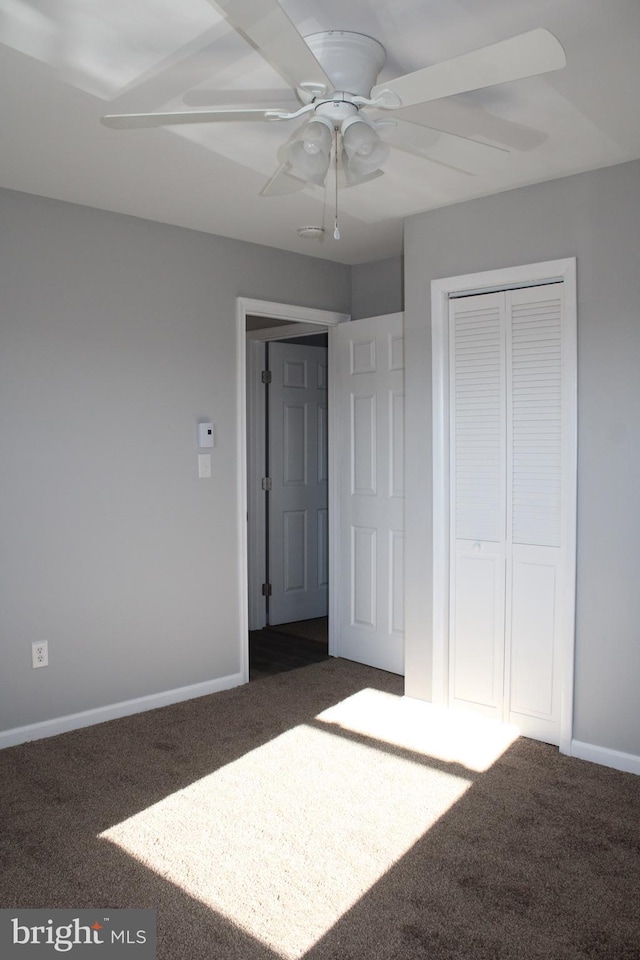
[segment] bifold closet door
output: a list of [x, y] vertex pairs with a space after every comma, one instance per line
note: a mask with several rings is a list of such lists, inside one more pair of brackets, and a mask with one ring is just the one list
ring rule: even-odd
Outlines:
[[562, 432], [562, 283], [452, 299], [450, 307], [450, 528], [451, 532], [450, 677], [450, 702], [519, 726], [524, 734], [551, 742], [559, 742], [559, 675], [558, 662], [561, 558], [563, 441]]

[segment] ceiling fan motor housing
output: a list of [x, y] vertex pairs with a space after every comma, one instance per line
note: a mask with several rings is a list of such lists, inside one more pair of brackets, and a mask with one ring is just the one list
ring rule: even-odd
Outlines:
[[329, 122], [334, 129], [340, 126], [344, 121], [358, 113], [358, 107], [348, 99], [344, 99], [345, 95], [335, 93], [335, 99], [321, 101], [315, 109], [314, 116]]
[[[363, 34], [343, 31], [325, 31], [306, 37], [305, 41], [333, 84], [333, 92], [342, 91], [353, 96], [368, 97], [380, 71], [386, 60], [386, 53], [383, 46], [376, 40]], [[309, 102], [314, 96], [303, 89], [298, 89], [303, 101]]]

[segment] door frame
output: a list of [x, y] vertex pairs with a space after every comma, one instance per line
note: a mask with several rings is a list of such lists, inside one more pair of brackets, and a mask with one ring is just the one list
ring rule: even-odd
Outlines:
[[562, 575], [564, 584], [560, 652], [561, 687], [560, 724], [560, 751], [570, 754], [573, 725], [576, 566], [577, 427], [577, 323], [576, 258], [567, 258], [434, 280], [431, 285], [433, 476], [433, 661], [432, 702], [446, 707], [449, 702], [449, 657], [450, 541], [449, 518], [450, 489], [449, 480], [449, 355], [448, 332], [449, 300], [452, 295], [487, 293], [517, 287], [563, 281], [564, 297], [563, 333], [564, 339], [563, 376], [567, 385], [567, 407], [564, 421], [567, 482], [562, 507], [563, 524], [562, 542], [569, 545], [564, 552]]
[[[336, 547], [335, 526], [337, 515], [334, 443], [336, 406], [333, 397], [335, 385], [332, 375], [333, 349], [332, 328], [352, 318], [347, 314], [242, 297], [238, 297], [236, 303], [237, 375], [237, 422], [236, 426], [238, 461], [237, 483], [240, 604], [239, 617], [240, 668], [244, 683], [249, 679], [248, 639], [250, 597], [253, 615], [257, 604], [255, 564], [251, 563], [251, 580], [249, 574], [249, 559], [264, 555], [264, 498], [259, 496], [254, 476], [249, 476], [249, 462], [256, 466], [261, 442], [258, 430], [247, 431], [247, 413], [251, 413], [251, 423], [257, 425], [264, 406], [264, 392], [256, 389], [253, 376], [249, 382], [249, 397], [247, 391], [247, 371], [255, 370], [256, 352], [251, 350], [250, 343], [298, 336], [320, 331], [328, 333], [329, 394], [329, 447], [328, 452], [329, 472], [328, 495], [329, 517], [329, 652], [334, 655], [336, 616], [339, 584], [335, 580], [334, 573], [337, 567], [334, 557]], [[291, 326], [277, 326], [246, 332], [246, 319], [252, 315], [274, 320], [288, 320]], [[248, 496], [249, 487], [255, 492], [254, 496]]]

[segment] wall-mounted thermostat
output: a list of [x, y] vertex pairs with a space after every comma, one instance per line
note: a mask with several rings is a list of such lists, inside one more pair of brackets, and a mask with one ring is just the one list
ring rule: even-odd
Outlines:
[[212, 448], [214, 445], [214, 437], [213, 424], [210, 422], [200, 422], [197, 427], [198, 445], [199, 448]]

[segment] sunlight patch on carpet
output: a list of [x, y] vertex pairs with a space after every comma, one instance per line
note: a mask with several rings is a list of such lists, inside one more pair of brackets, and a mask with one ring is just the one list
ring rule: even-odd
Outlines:
[[487, 771], [519, 736], [518, 728], [464, 712], [405, 697], [401, 698], [375, 689], [365, 689], [319, 714], [317, 719], [345, 730], [412, 751], [419, 755], [461, 765], [472, 771], [481, 772]]
[[[224, 917], [288, 960], [301, 957], [463, 796], [474, 780], [432, 765], [420, 750], [412, 754], [396, 752], [370, 738], [362, 743], [330, 725], [349, 722], [361, 731], [372, 705], [371, 691], [364, 691], [316, 718], [327, 726], [301, 725], [99, 835]], [[403, 700], [381, 694], [375, 710], [393, 715]]]

